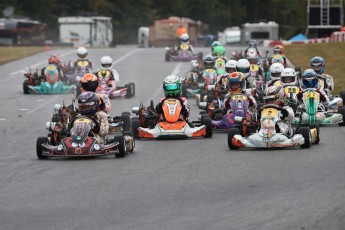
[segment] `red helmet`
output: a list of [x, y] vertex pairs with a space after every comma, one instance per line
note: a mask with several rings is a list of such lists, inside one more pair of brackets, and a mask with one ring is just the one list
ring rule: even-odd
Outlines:
[[54, 64], [60, 68], [62, 68], [62, 59], [59, 55], [53, 54], [55, 55], [50, 55], [50, 57], [48, 61], [49, 64]]

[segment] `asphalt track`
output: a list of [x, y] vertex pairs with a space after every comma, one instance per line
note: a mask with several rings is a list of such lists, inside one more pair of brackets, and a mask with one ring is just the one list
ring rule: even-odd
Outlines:
[[[294, 229], [345, 229], [345, 146], [344, 141], [345, 131], [344, 127], [322, 127], [320, 144], [309, 149], [296, 148], [273, 150], [245, 150], [231, 151], [227, 148], [226, 133], [216, 133], [209, 139], [165, 140], [138, 140], [135, 152], [122, 159], [108, 157], [85, 159], [59, 159], [37, 160], [35, 148], [37, 136], [46, 136], [45, 123], [51, 119], [54, 104], [64, 101], [68, 104], [73, 99], [73, 94], [59, 95], [24, 95], [22, 91], [23, 73], [30, 64], [32, 69], [41, 68], [47, 59], [49, 51], [0, 66], [0, 229], [9, 230], [92, 229], [149, 230], [157, 229], [172, 230], [202, 230], [237, 229], [241, 230]], [[164, 49], [138, 49], [134, 46], [108, 49], [89, 49], [89, 57], [98, 68], [101, 55], [108, 55], [112, 56], [120, 76], [120, 83], [136, 82], [136, 96], [130, 99], [120, 98], [112, 100], [112, 115], [131, 110], [132, 106], [138, 106], [141, 101], [147, 105], [152, 98], [156, 103], [162, 95], [162, 78], [172, 73], [183, 75], [190, 67], [190, 63], [164, 62]], [[74, 60], [76, 56], [73, 50], [61, 50], [64, 61]], [[196, 119], [199, 110], [191, 98], [192, 119]], [[206, 53], [209, 49], [200, 49]]]

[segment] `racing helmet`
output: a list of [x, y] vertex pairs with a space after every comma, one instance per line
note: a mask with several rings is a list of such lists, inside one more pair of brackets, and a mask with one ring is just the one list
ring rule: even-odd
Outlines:
[[214, 51], [214, 48], [218, 46], [221, 46], [221, 43], [218, 41], [213, 41], [211, 45], [211, 50], [213, 55]]
[[81, 83], [81, 87], [86, 91], [88, 91], [95, 92], [98, 86], [99, 82], [97, 76], [91, 73], [88, 73], [84, 75], [80, 82]]
[[283, 55], [284, 54], [284, 50], [283, 46], [279, 45], [275, 45], [277, 46], [274, 46], [273, 51], [274, 54], [278, 54]]
[[55, 54], [49, 56], [51, 57], [48, 59], [48, 64], [52, 64], [58, 66], [56, 67], [62, 68], [62, 59], [59, 55]]
[[170, 75], [166, 77], [165, 76], [163, 83], [163, 87], [164, 93], [167, 98], [177, 98], [180, 96], [181, 92], [181, 81], [179, 77], [174, 75]]
[[236, 69], [237, 61], [235, 60], [228, 60], [225, 65], [225, 69], [227, 73], [232, 73], [237, 71]]
[[100, 105], [100, 101], [99, 97], [96, 93], [87, 91], [89, 92], [85, 92], [79, 95], [78, 100], [78, 109], [80, 114], [85, 115], [93, 116], [98, 110]]
[[284, 69], [284, 66], [280, 63], [275, 63], [271, 65], [269, 71], [270, 71], [271, 79], [275, 81], [280, 80], [281, 74]]
[[283, 87], [281, 86], [271, 86], [266, 89], [264, 99], [265, 104], [275, 104], [281, 106], [284, 104], [285, 92]]
[[253, 39], [249, 41], [248, 46], [251, 47], [257, 48], [257, 44], [256, 40]]
[[205, 69], [212, 69], [214, 67], [215, 61], [214, 57], [210, 55], [206, 55], [203, 60], [204, 65]]
[[239, 59], [236, 66], [237, 71], [246, 74], [244, 73], [248, 73], [250, 69], [250, 64], [248, 60], [246, 59]]
[[182, 44], [189, 44], [189, 35], [185, 33], [181, 35], [180, 39]]
[[281, 73], [280, 79], [283, 86], [296, 86], [297, 82], [296, 71], [291, 68], [285, 68]]
[[80, 59], [84, 59], [87, 58], [88, 52], [86, 48], [84, 47], [79, 47], [77, 50], [77, 55]]
[[244, 74], [240, 72], [234, 72], [230, 74], [229, 81], [229, 87], [231, 94], [237, 93], [241, 93], [245, 87], [245, 85]]
[[310, 64], [311, 68], [318, 74], [323, 74], [324, 72], [325, 66], [325, 62], [323, 58], [318, 56], [311, 58]]
[[312, 69], [306, 69], [303, 74], [302, 77], [302, 88], [318, 88], [318, 77], [316, 72]]
[[108, 69], [112, 67], [112, 62], [113, 62], [111, 57], [107, 56], [103, 56], [100, 60], [101, 64], [102, 67], [106, 69]]
[[224, 47], [220, 45], [218, 46], [216, 46], [213, 51], [213, 56], [215, 57], [219, 57], [224, 58], [225, 56], [225, 52], [226, 52]]

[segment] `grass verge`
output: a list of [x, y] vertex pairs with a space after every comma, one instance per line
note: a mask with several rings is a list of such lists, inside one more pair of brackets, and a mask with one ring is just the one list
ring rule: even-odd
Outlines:
[[304, 70], [310, 67], [310, 59], [315, 56], [320, 56], [324, 59], [326, 64], [325, 73], [330, 75], [334, 78], [335, 89], [333, 93], [334, 95], [338, 95], [341, 91], [345, 91], [345, 78], [341, 75], [345, 73], [345, 60], [343, 54], [345, 47], [345, 43], [320, 43], [318, 44], [301, 44], [289, 45], [285, 46], [285, 53], [287, 57], [296, 67], [300, 67]]

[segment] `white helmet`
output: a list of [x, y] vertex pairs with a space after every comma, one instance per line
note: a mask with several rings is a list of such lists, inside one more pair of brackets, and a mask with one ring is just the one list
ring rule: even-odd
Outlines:
[[285, 68], [281, 73], [281, 84], [284, 86], [296, 86], [296, 71], [291, 68]]
[[237, 62], [236, 60], [228, 60], [225, 65], [226, 72], [230, 73], [231, 72], [227, 72], [231, 70], [233, 72], [238, 71], [236, 70]]
[[248, 60], [246, 59], [239, 59], [237, 63], [236, 68], [238, 72], [247, 73], [249, 72], [250, 64]]
[[275, 63], [271, 65], [269, 71], [270, 69], [271, 79], [274, 80], [280, 80], [281, 73], [284, 69], [284, 66], [280, 63]]
[[257, 64], [258, 62], [258, 58], [259, 56], [256, 51], [254, 52], [248, 52], [247, 55], [247, 60], [252, 64]]
[[87, 58], [88, 51], [87, 50], [85, 47], [79, 47], [77, 50], [77, 55], [78, 57], [83, 59]]
[[183, 34], [182, 34], [180, 38], [182, 43], [184, 44], [188, 44], [189, 40], [189, 35], [185, 33]]
[[111, 68], [112, 65], [112, 61], [113, 62], [111, 57], [107, 56], [103, 56], [100, 60], [101, 64], [103, 68]]

